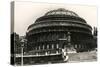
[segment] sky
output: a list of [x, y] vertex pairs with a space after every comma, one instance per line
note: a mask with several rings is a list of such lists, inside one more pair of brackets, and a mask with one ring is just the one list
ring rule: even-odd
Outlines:
[[34, 23], [36, 19], [44, 15], [46, 15], [44, 14], [51, 10], [54, 10], [60, 8], [65, 8], [67, 10], [73, 11], [74, 12], [84, 19], [85, 19], [87, 23], [93, 27], [95, 26], [96, 28], [98, 24], [97, 23], [97, 7], [93, 6], [81, 5], [65, 4], [54, 4], [44, 3], [40, 3], [26, 2], [15, 2], [14, 9], [14, 32], [15, 32], [21, 36], [25, 35], [27, 30], [28, 26]]

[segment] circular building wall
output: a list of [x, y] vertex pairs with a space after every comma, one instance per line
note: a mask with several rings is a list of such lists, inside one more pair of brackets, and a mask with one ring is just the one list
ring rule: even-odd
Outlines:
[[[92, 31], [91, 33], [92, 29], [91, 26], [87, 24], [87, 23], [84, 19], [80, 17], [75, 13], [72, 11], [66, 10], [62, 8], [55, 10], [53, 10], [48, 12], [43, 16], [37, 19], [36, 19], [35, 23], [29, 26], [27, 30], [28, 32], [27, 31], [28, 46], [28, 50], [30, 51], [36, 51], [40, 50], [42, 52], [38, 52], [38, 54], [45, 54], [43, 55], [50, 54], [55, 54], [53, 53], [57, 54], [61, 53], [61, 50], [59, 49], [62, 49], [66, 47], [68, 48], [72, 47], [73, 49], [71, 50], [75, 49], [78, 52], [83, 51], [87, 51], [87, 50], [92, 48], [91, 44], [91, 40], [93, 36], [92, 35]], [[35, 52], [33, 53], [36, 54]]]

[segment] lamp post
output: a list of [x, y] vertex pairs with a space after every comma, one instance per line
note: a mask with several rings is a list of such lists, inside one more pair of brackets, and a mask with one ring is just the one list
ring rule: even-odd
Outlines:
[[21, 43], [22, 43], [21, 46], [21, 66], [23, 66], [23, 52], [24, 44], [24, 40], [22, 38]]

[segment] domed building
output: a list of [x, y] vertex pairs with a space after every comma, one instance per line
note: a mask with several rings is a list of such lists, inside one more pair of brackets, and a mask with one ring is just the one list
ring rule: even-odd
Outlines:
[[75, 52], [82, 52], [91, 50], [93, 47], [92, 42], [91, 42], [93, 38], [92, 31], [92, 27], [89, 25], [88, 25], [86, 21], [75, 13], [75, 12], [61, 8], [58, 8], [60, 9], [50, 11], [48, 12], [43, 16], [36, 19], [35, 23], [34, 23], [28, 27], [26, 35], [27, 41], [27, 49], [28, 53], [35, 56], [34, 60], [35, 62], [37, 61], [39, 62], [40, 60], [49, 61], [57, 61], [62, 59], [62, 50], [65, 49], [67, 53], [70, 53], [74, 51]]

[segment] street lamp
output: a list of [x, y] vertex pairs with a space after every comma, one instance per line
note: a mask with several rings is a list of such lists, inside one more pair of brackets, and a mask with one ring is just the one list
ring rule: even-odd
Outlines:
[[23, 54], [24, 42], [25, 42], [23, 38], [21, 41], [21, 66], [23, 66]]

